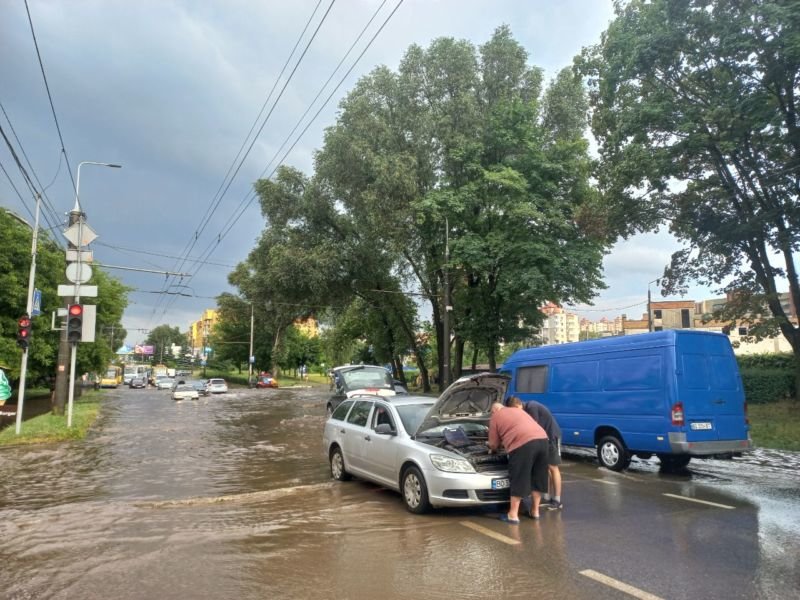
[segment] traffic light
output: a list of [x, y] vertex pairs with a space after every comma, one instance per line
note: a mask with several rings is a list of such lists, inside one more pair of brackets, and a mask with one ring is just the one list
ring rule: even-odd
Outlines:
[[25, 314], [19, 318], [18, 323], [17, 344], [22, 348], [26, 350], [28, 347], [30, 342], [32, 322], [28, 314]]
[[83, 316], [84, 310], [82, 305], [78, 304], [74, 304], [68, 306], [67, 323], [67, 340], [71, 343], [76, 343], [80, 342], [82, 338], [83, 320]]

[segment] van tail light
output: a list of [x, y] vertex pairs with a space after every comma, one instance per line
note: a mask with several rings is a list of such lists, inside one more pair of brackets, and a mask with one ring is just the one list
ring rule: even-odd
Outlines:
[[747, 402], [745, 400], [744, 405], [744, 411], [745, 423], [746, 425], [750, 425]]
[[684, 426], [684, 410], [682, 402], [676, 402], [672, 407], [671, 411], [671, 415], [672, 425], [677, 426]]

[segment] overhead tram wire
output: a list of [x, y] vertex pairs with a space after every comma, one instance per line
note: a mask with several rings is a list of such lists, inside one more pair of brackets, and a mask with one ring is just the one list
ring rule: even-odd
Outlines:
[[18, 189], [11, 178], [9, 174], [2, 163], [0, 161], [0, 169], [5, 175], [9, 182], [9, 183], [19, 199], [22, 205], [30, 216], [31, 220], [34, 220], [34, 213], [25, 201], [22, 196]]
[[[212, 198], [213, 208], [202, 226], [204, 228], [218, 208], [223, 198], [250, 152], [278, 103], [313, 41], [327, 17], [336, 1], [337, 0], [331, 0], [331, 2], [305, 47], [300, 57], [295, 64], [278, 96], [274, 101], [270, 110], [252, 140], [230, 180], [224, 188], [221, 195], [216, 200], [216, 204]], [[270, 93], [271, 96], [277, 83], [291, 60], [298, 45], [308, 28], [322, 0], [320, 0], [308, 20], [285, 64]], [[180, 254], [188, 256], [199, 238], [200, 232], [196, 230], [187, 246]], [[173, 270], [176, 271], [183, 268], [183, 262], [177, 261]], [[156, 307], [150, 317], [152, 320], [158, 307]], [[250, 135], [249, 132], [242, 146], [247, 142]], [[269, 102], [269, 96], [268, 98], [265, 104]], [[262, 110], [259, 114], [263, 113], [263, 106]]]
[[[181, 257], [173, 255], [160, 253], [116, 245], [94, 241], [93, 245], [106, 247], [123, 253], [139, 254], [181, 260]], [[236, 265], [225, 263], [208, 261], [203, 264], [231, 268], [235, 268]], [[200, 258], [185, 258], [186, 262], [195, 263], [200, 262]]]
[[[22, 154], [29, 169], [41, 190], [42, 204], [45, 209], [53, 219], [55, 223], [60, 224], [62, 220], [59, 217], [57, 212], [54, 208], [52, 203], [46, 193], [46, 187], [44, 187], [26, 153], [23, 145], [17, 134], [15, 129], [1, 101], [0, 104], [0, 110], [8, 123], [11, 132]], [[61, 154], [59, 153], [60, 158], [58, 171], [60, 171], [61, 159]], [[47, 214], [43, 211], [43, 215]], [[47, 224], [50, 224], [49, 219]]]
[[[320, 107], [312, 118], [306, 125], [303, 130], [270, 173], [269, 178], [273, 175], [319, 115], [332, 98], [335, 93], [348, 77], [363, 56], [403, 3], [404, 0], [399, 0], [397, 4], [378, 29], [345, 74]], [[229, 219], [220, 231], [218, 235], [200, 256], [203, 262], [198, 263], [196, 270], [191, 274], [187, 281], [192, 279], [199, 271], [205, 261], [207, 261], [214, 250], [228, 234], [232, 228], [238, 221], [255, 198], [257, 193], [252, 192], [252, 197], [248, 200], [249, 192], [240, 203], [239, 213], [232, 222], [229, 217]], [[172, 301], [162, 313], [162, 317], [172, 304]], [[274, 160], [274, 158], [268, 163], [267, 168]], [[280, 148], [276, 154], [280, 154]], [[265, 174], [266, 168], [261, 175]], [[291, 139], [291, 134], [287, 137]], [[285, 146], [285, 141], [281, 147]], [[302, 123], [302, 116], [300, 120]]]
[[[336, 92], [353, 70], [360, 60], [400, 7], [404, 0], [399, 0], [397, 4], [380, 26], [334, 89], [331, 92], [312, 118], [306, 125], [303, 130], [270, 173], [269, 178], [273, 175], [306, 132], [330, 101]], [[201, 255], [202, 262], [198, 263], [197, 268], [190, 275], [187, 281], [191, 280], [199, 271], [217, 247], [244, 213], [256, 196], [255, 191], [248, 203], [248, 193], [240, 204], [241, 209], [235, 219], [231, 223], [230, 218], [218, 235], [216, 240], [211, 243]], [[173, 305], [176, 298], [171, 298], [162, 312], [162, 317], [165, 313]], [[311, 107], [325, 88], [327, 81], [311, 104]], [[260, 176], [262, 177], [273, 161], [274, 156]], [[287, 137], [287, 142], [295, 131], [296, 126]], [[285, 145], [285, 141], [278, 150], [276, 156]], [[375, 16], [374, 14], [365, 28], [371, 23]], [[376, 11], [376, 15], [383, 5], [382, 3]], [[334, 74], [340, 66], [341, 62], [334, 70]], [[358, 37], [364, 34], [362, 30]], [[351, 46], [345, 56], [351, 51]], [[306, 111], [300, 121], [305, 117]]]
[[28, 4], [28, 0], [25, 0], [26, 11], [37, 56], [48, 97], [52, 113], [61, 145], [61, 150], [66, 160], [67, 169], [71, 179], [73, 192], [76, 188], [76, 184], [71, 169], [70, 164], [64, 142], [53, 101], [52, 96], [47, 79], [32, 20]]

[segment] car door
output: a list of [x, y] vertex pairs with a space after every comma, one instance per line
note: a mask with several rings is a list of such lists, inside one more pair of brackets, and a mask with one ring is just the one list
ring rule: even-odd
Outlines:
[[[365, 470], [369, 470], [375, 478], [388, 486], [397, 487], [398, 430], [396, 417], [388, 404], [384, 402], [375, 402], [374, 408], [369, 420], [369, 426], [364, 434], [365, 464]], [[375, 430], [381, 424], [390, 426], [394, 434], [379, 434]]]
[[345, 462], [349, 471], [362, 474], [366, 472], [366, 441], [368, 420], [374, 403], [371, 399], [356, 400], [345, 421], [341, 425], [340, 436]]

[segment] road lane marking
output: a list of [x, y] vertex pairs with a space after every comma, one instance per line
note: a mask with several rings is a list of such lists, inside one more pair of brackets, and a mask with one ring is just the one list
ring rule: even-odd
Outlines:
[[580, 574], [603, 584], [630, 595], [641, 600], [664, 600], [660, 597], [603, 574], [590, 569], [580, 571]]
[[732, 510], [736, 508], [736, 507], [713, 502], [688, 497], [674, 494], [667, 493], [663, 493], [663, 495], [669, 497], [682, 500], [693, 502], [707, 505]]
[[469, 521], [461, 521], [460, 524], [492, 538], [507, 544], [510, 545], [520, 545], [520, 541], [498, 533], [490, 529]]
[[587, 481], [588, 482], [600, 483], [608, 485], [619, 485], [619, 483], [615, 481], [609, 481], [609, 480], [590, 477], [581, 476], [576, 474], [570, 474], [570, 477], [574, 477], [577, 479], [562, 479], [562, 483]]

